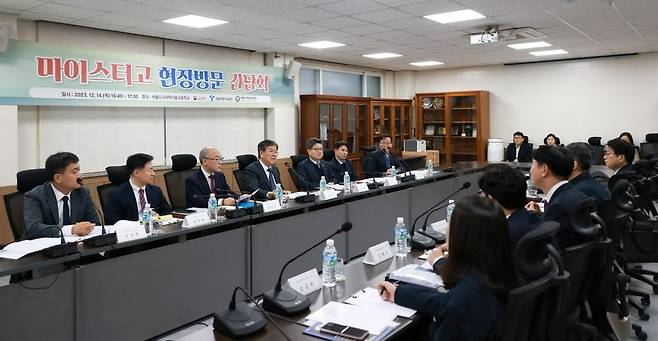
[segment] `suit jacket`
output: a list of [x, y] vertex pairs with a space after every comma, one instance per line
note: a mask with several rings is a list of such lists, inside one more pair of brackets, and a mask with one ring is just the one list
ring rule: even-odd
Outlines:
[[[519, 151], [518, 158], [518, 162], [532, 162], [532, 149], [528, 143], [522, 143]], [[509, 162], [513, 162], [516, 158], [516, 147], [514, 143], [510, 143], [507, 147], [506, 151], [506, 155], [505, 159]]]
[[[105, 216], [106, 224], [110, 225], [115, 223], [120, 220], [128, 220], [135, 221], [139, 220], [136, 199], [130, 181], [126, 182], [118, 186], [111, 191], [108, 196], [108, 203], [105, 212]], [[170, 214], [172, 210], [169, 204], [165, 198], [162, 191], [158, 186], [147, 184], [145, 188], [145, 193], [147, 201], [152, 209], [160, 215], [165, 215]]]
[[538, 227], [541, 221], [541, 219], [534, 213], [523, 208], [519, 208], [510, 215], [507, 220], [510, 238], [514, 247], [516, 244], [524, 235]]
[[639, 177], [638, 176], [634, 169], [632, 164], [627, 164], [618, 170], [616, 174], [613, 175], [608, 181], [608, 187], [611, 192], [614, 186], [618, 180], [622, 179], [626, 179], [631, 182]]
[[[267, 199], [267, 193], [275, 189], [271, 188], [269, 183], [268, 176], [263, 169], [259, 161], [256, 161], [245, 168], [244, 173], [246, 189], [250, 194], [258, 189], [258, 190], [254, 196], [256, 199], [263, 200]], [[280, 172], [276, 166], [272, 166], [273, 173], [275, 180], [275, 182], [281, 184]]]
[[305, 183], [306, 188], [301, 190], [317, 188], [319, 187], [321, 176], [324, 176], [327, 182], [335, 182], [335, 176], [333, 171], [333, 167], [327, 162], [321, 159], [319, 162], [320, 168], [319, 168], [312, 162], [310, 158], [308, 158], [298, 164], [296, 168], [297, 172]]
[[466, 273], [459, 282], [445, 294], [429, 288], [407, 284], [402, 284], [395, 290], [395, 303], [417, 310], [421, 313], [431, 315], [434, 321], [430, 328], [430, 340], [458, 340], [462, 341], [481, 340], [498, 340], [502, 339], [504, 315], [504, 306], [499, 299], [474, 276]]
[[569, 215], [571, 208], [588, 197], [570, 184], [566, 183], [558, 188], [553, 194], [550, 201], [546, 204], [543, 216], [541, 221], [554, 221], [559, 223], [560, 227], [555, 237], [555, 241], [560, 251], [568, 247], [580, 244], [588, 240], [585, 237], [577, 233], [573, 228]]
[[[185, 182], [186, 194], [186, 206], [189, 207], [201, 207], [199, 208], [207, 207], [208, 200], [211, 192], [205, 175], [201, 169], [199, 169], [186, 178]], [[214, 192], [218, 198], [232, 197], [237, 199], [239, 195], [233, 192], [227, 182], [225, 176], [222, 172], [215, 172], [215, 187]]]
[[333, 167], [336, 183], [343, 183], [344, 172], [348, 172], [351, 181], [355, 181], [358, 180], [353, 164], [350, 160], [345, 160], [345, 162], [341, 165], [335, 157], [328, 163]]
[[[24, 238], [31, 239], [45, 237], [57, 237], [60, 235], [59, 228], [59, 219], [58, 204], [50, 182], [47, 182], [42, 185], [37, 186], [25, 194], [24, 199], [24, 217], [25, 225]], [[88, 221], [99, 225], [99, 220], [96, 209], [88, 191], [84, 188], [79, 188], [72, 191], [70, 195], [70, 215], [71, 221], [75, 223], [83, 221]]]
[[570, 183], [577, 189], [587, 196], [594, 198], [597, 205], [600, 205], [607, 201], [611, 198], [609, 190], [605, 187], [594, 180], [588, 171], [586, 171], [570, 180]]
[[[381, 150], [377, 150], [372, 152], [368, 155], [365, 171], [369, 176], [373, 177], [385, 176], [387, 171], [386, 162], [386, 153]], [[392, 153], [389, 153], [390, 161], [391, 166], [395, 166], [399, 171], [403, 171], [402, 166], [400, 163]]]

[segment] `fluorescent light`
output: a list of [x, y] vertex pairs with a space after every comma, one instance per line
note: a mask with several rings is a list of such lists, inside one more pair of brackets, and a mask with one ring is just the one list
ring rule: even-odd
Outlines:
[[365, 57], [375, 59], [382, 59], [391, 58], [400, 57], [403, 55], [387, 52], [383, 52], [381, 53], [367, 54], [362, 56]]
[[220, 25], [228, 23], [228, 21], [221, 20], [210, 18], [194, 15], [188, 15], [179, 17], [165, 20], [162, 22], [173, 24], [191, 27], [196, 28], [204, 28], [212, 26]]
[[485, 16], [475, 11], [468, 9], [464, 10], [435, 14], [424, 16], [424, 18], [428, 19], [444, 24], [477, 19], [485, 18]]
[[553, 46], [551, 44], [544, 41], [537, 41], [539, 42], [534, 42], [522, 43], [506, 45], [509, 47], [517, 50], [538, 48], [547, 47]]
[[430, 66], [443, 65], [444, 63], [436, 61], [422, 61], [418, 62], [415, 62], [409, 63], [410, 65], [422, 67], [426, 66]]
[[568, 52], [564, 50], [560, 49], [555, 49], [557, 50], [549, 50], [537, 51], [529, 52], [529, 54], [536, 56], [547, 56], [554, 55], [567, 54]]
[[328, 41], [318, 41], [314, 42], [305, 43], [297, 44], [300, 46], [318, 49], [332, 48], [335, 47], [345, 46], [345, 44]]

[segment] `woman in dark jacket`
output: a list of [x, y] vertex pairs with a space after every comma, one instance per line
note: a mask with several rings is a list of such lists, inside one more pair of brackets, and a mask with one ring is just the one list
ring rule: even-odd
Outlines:
[[512, 248], [505, 215], [501, 209], [490, 199], [477, 196], [470, 196], [458, 201], [451, 217], [449, 230], [450, 254], [441, 272], [447, 294], [429, 288], [406, 284], [397, 286], [386, 281], [378, 284], [383, 299], [417, 310], [421, 313], [432, 315], [434, 321], [430, 330], [431, 340], [498, 340], [502, 338], [504, 315], [507, 293], [520, 284], [512, 257]]

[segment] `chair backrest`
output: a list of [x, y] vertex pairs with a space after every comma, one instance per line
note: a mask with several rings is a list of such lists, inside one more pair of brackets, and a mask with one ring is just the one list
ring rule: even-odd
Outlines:
[[607, 249], [610, 243], [609, 239], [588, 242], [564, 249], [564, 261], [566, 270], [570, 274], [568, 290], [564, 303], [564, 312], [569, 315], [587, 300], [594, 274], [601, 268], [606, 261]]
[[257, 156], [256, 156], [252, 154], [245, 154], [241, 155], [237, 155], [236, 158], [238, 162], [238, 168], [239, 170], [243, 170], [252, 163], [258, 160]]
[[125, 165], [121, 165], [117, 166], [109, 166], [105, 168], [106, 172], [108, 176], [108, 180], [115, 185], [120, 185], [129, 180], [130, 176], [127, 170]]
[[173, 209], [179, 209], [186, 208], [185, 185], [185, 179], [197, 170], [193, 168], [195, 167], [197, 163], [196, 157], [191, 154], [179, 154], [171, 156], [172, 162], [172, 171], [165, 173], [164, 176], [165, 182], [170, 203]]
[[329, 148], [325, 148], [323, 154], [323, 160], [327, 161], [331, 161], [335, 156], [335, 153], [333, 149]]
[[23, 216], [24, 208], [24, 194], [21, 192], [16, 192], [4, 195], [4, 201], [7, 214], [11, 229], [15, 240], [19, 240], [23, 237], [24, 227], [24, 214]]
[[561, 258], [551, 245], [554, 235], [559, 231], [559, 223], [551, 221], [547, 222], [543, 222], [540, 226], [524, 235], [517, 243], [514, 250], [514, 259], [517, 269], [524, 278], [532, 280], [544, 277], [548, 273], [553, 271], [555, 261], [561, 266]]
[[101, 207], [101, 211], [105, 212], [106, 206], [108, 202], [109, 193], [110, 193], [112, 189], [113, 189], [118, 186], [112, 183], [107, 183], [109, 184], [105, 184], [97, 186], [96, 189]]
[[233, 169], [233, 174], [236, 181], [241, 192], [245, 192], [246, 190], [246, 186], [244, 174], [244, 170], [237, 168], [239, 169]]
[[309, 157], [306, 155], [291, 155], [290, 158], [292, 163], [292, 167], [296, 169], [298, 164], [303, 161], [307, 159]]
[[598, 145], [592, 145], [591, 148], [592, 152], [590, 160], [591, 164], [596, 165], [603, 165], [604, 163], [603, 157], [604, 153], [604, 146]]
[[591, 146], [602, 146], [601, 143], [601, 141], [602, 137], [598, 137], [594, 136], [595, 137], [589, 137], [588, 140], [588, 144]]
[[658, 155], [658, 142], [642, 142], [640, 145], [641, 154], [642, 156], [650, 154]]
[[599, 184], [603, 187], [607, 189], [608, 188], [608, 184], [609, 176], [603, 172], [601, 171], [595, 171], [590, 174], [593, 179]]
[[17, 179], [17, 190], [20, 192], [25, 193], [29, 191], [35, 187], [41, 185], [50, 180], [50, 176], [48, 172], [45, 168], [39, 168], [37, 169], [31, 169], [19, 171], [16, 175]]
[[[302, 191], [306, 189], [305, 185], [304, 184], [303, 179], [299, 178], [293, 168], [288, 168], [289, 175], [293, 181], [293, 182], [296, 187], [298, 191]], [[313, 189], [308, 189], [311, 190]]]

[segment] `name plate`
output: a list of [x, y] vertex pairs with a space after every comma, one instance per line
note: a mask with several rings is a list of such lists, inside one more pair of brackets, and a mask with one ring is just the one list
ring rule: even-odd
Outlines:
[[415, 172], [414, 175], [416, 180], [420, 180], [425, 178], [426, 176], [430, 176], [426, 173], [428, 172]]
[[146, 238], [148, 237], [143, 226], [136, 221], [134, 225], [127, 226], [125, 225], [115, 228], [115, 232], [117, 236], [117, 243], [120, 243], [138, 239]]
[[279, 200], [270, 200], [262, 202], [263, 210], [265, 213], [281, 209], [281, 204], [280, 206]]
[[210, 224], [211, 222], [207, 212], [203, 211], [205, 212], [202, 212], [186, 215], [183, 221], [182, 227], [185, 228], [192, 228], [203, 225]]
[[367, 183], [359, 182], [358, 183], [354, 183], [352, 186], [352, 192], [356, 193], [365, 192], [369, 191], [368, 185]]
[[368, 249], [365, 257], [363, 261], [364, 264], [375, 265], [380, 263], [386, 260], [393, 258], [393, 254], [391, 250], [390, 244], [386, 241], [379, 244], [373, 246]]
[[333, 190], [329, 189], [331, 190], [320, 191], [320, 195], [319, 196], [320, 200], [327, 200], [334, 199], [338, 197], [338, 191]]
[[432, 229], [440, 233], [445, 235], [446, 233], [448, 224], [446, 220], [444, 218], [443, 220], [432, 223], [430, 226]]
[[390, 186], [397, 185], [398, 183], [398, 181], [396, 177], [386, 177], [385, 179], [384, 186]]
[[305, 295], [318, 290], [322, 288], [323, 284], [321, 279], [316, 268], [310, 270], [301, 274], [288, 279], [287, 283], [289, 287], [298, 292]]

